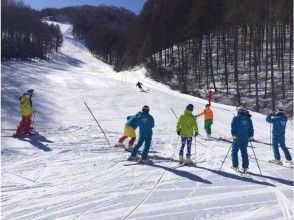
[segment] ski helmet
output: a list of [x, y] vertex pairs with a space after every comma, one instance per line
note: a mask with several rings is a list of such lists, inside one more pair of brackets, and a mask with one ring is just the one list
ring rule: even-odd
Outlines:
[[145, 105], [142, 107], [142, 111], [145, 112], [147, 112], [148, 113], [150, 109], [149, 106]]

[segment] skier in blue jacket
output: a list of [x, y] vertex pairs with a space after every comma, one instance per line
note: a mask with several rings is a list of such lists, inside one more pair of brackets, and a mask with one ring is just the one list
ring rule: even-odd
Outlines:
[[233, 119], [231, 125], [231, 133], [233, 137], [232, 149], [231, 153], [232, 161], [232, 168], [237, 171], [239, 170], [238, 156], [238, 151], [240, 150], [241, 151], [242, 163], [242, 167], [240, 170], [242, 172], [246, 172], [248, 168], [249, 164], [247, 149], [248, 145], [248, 141], [252, 140], [254, 135], [254, 131], [252, 121], [250, 117], [248, 117], [248, 114], [244, 107], [240, 106], [237, 110], [238, 110], [238, 114]]
[[[127, 159], [130, 160], [139, 160], [139, 162], [147, 162], [148, 153], [150, 148], [152, 137], [152, 129], [154, 126], [154, 121], [153, 117], [149, 114], [149, 108], [147, 105], [143, 106], [141, 114], [137, 117], [137, 120], [139, 128], [139, 139], [138, 141], [132, 150], [131, 156]], [[137, 154], [137, 153], [139, 149], [143, 144], [145, 141], [145, 145], [140, 159]]]
[[272, 112], [266, 117], [266, 121], [273, 124], [272, 135], [272, 142], [273, 146], [274, 160], [270, 160], [270, 162], [272, 162], [280, 164], [282, 163], [279, 151], [279, 145], [283, 151], [285, 155], [286, 160], [285, 162], [292, 164], [293, 164], [291, 155], [290, 154], [285, 144], [285, 131], [287, 120], [288, 120], [282, 109], [277, 109], [275, 116]]

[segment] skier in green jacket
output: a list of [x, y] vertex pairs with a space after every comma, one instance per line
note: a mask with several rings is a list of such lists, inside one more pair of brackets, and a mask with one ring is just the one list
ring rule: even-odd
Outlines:
[[[189, 104], [186, 108], [184, 112], [179, 118], [177, 122], [176, 128], [177, 134], [181, 136], [181, 148], [179, 154], [179, 162], [182, 163], [192, 163], [194, 162], [190, 159], [191, 155], [191, 151], [192, 139], [193, 135], [197, 136], [198, 134], [198, 126], [195, 118], [193, 114], [192, 113], [194, 108], [192, 104]], [[186, 161], [183, 157], [184, 149], [186, 144], [187, 143]]]

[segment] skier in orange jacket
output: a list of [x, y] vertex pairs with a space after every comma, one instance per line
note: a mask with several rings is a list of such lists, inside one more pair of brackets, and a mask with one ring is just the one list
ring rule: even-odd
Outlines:
[[208, 137], [212, 136], [211, 135], [211, 127], [213, 123], [213, 113], [211, 109], [210, 108], [210, 104], [206, 104], [204, 111], [196, 115], [195, 117], [199, 117], [203, 115], [204, 115], [204, 127]]

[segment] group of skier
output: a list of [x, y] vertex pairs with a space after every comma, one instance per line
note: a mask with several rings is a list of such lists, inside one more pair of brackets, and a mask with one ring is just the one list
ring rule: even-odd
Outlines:
[[[152, 130], [154, 126], [154, 118], [149, 114], [150, 109], [148, 105], [144, 105], [141, 111], [134, 115], [128, 116], [124, 129], [124, 134], [120, 137], [118, 143], [114, 146], [126, 147], [123, 143], [127, 138], [130, 138], [126, 150], [132, 153], [127, 160], [143, 162], [151, 162], [148, 159], [148, 155], [151, 144], [152, 136]], [[213, 123], [213, 112], [211, 109], [211, 91], [208, 95], [208, 99], [209, 103], [205, 105], [205, 109], [201, 112], [193, 116], [194, 105], [188, 104], [183, 112], [178, 119], [176, 125], [176, 132], [181, 138], [181, 146], [179, 152], [179, 163], [192, 164], [191, 156], [191, 149], [193, 137], [197, 137], [198, 133], [197, 117], [204, 115], [204, 128], [207, 134], [207, 138], [211, 138], [211, 127]], [[250, 113], [243, 106], [237, 107], [237, 116], [233, 117], [231, 124], [231, 134], [233, 138], [231, 149], [232, 169], [239, 171], [246, 172], [249, 166], [249, 163], [247, 150], [248, 144], [254, 138], [254, 131]], [[281, 157], [279, 151], [279, 146], [283, 150], [286, 159], [285, 162], [293, 165], [291, 156], [285, 144], [285, 132], [287, 120], [288, 120], [282, 109], [278, 109], [275, 113], [271, 113], [266, 117], [266, 121], [273, 124], [272, 135], [272, 147], [275, 159], [268, 161], [273, 163], [282, 164]], [[32, 127], [31, 126], [33, 112], [32, 101], [31, 99], [33, 95], [34, 90], [30, 89], [19, 98], [20, 108], [22, 118], [13, 137], [22, 137], [31, 134]], [[239, 170], [238, 154], [239, 150], [241, 151], [242, 164]], [[145, 143], [141, 157], [138, 156], [138, 149]], [[136, 135], [135, 130], [139, 127], [139, 139], [135, 145]], [[187, 146], [186, 153], [186, 158], [184, 158], [184, 154], [185, 146]]]

